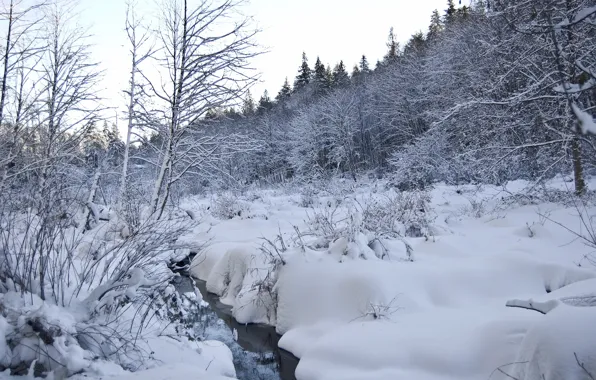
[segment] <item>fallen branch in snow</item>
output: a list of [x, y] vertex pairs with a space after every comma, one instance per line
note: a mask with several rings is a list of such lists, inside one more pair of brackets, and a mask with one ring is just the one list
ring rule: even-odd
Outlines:
[[576, 360], [576, 361], [579, 366], [591, 380], [596, 380], [592, 374], [587, 370], [584, 363], [579, 360], [577, 353], [574, 352], [574, 356]]
[[496, 372], [498, 372], [504, 375], [508, 378], [515, 380], [519, 380], [518, 378], [514, 377], [507, 373], [503, 370], [503, 367], [506, 367], [519, 364], [525, 364], [529, 362], [527, 361], [523, 361], [525, 362], [515, 362], [509, 363], [502, 365], [494, 370], [489, 377], [489, 380], [491, 379]]
[[536, 302], [532, 300], [520, 300], [514, 299], [516, 300], [511, 300], [507, 301], [506, 306], [508, 307], [521, 308], [536, 311], [541, 313], [546, 314], [551, 311], [561, 303], [557, 300], [553, 300], [545, 302]]

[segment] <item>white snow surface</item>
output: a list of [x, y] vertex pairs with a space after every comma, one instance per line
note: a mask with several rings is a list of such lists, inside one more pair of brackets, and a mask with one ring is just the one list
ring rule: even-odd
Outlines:
[[575, 114], [579, 121], [580, 127], [583, 134], [587, 134], [588, 133], [592, 134], [596, 134], [596, 123], [593, 117], [588, 113], [580, 109], [576, 104], [572, 104], [572, 107]]
[[[596, 340], [582, 332], [596, 309], [589, 309], [590, 299], [596, 299], [596, 272], [587, 258], [594, 250], [557, 222], [578, 233], [585, 233], [574, 206], [545, 202], [524, 204], [505, 201], [529, 185], [522, 180], [502, 186], [434, 186], [431, 207], [437, 216], [431, 226], [432, 236], [405, 239], [413, 248], [414, 262], [407, 261], [403, 243], [395, 238], [382, 240], [389, 250], [388, 259], [381, 260], [374, 255], [343, 255], [335, 249], [299, 248], [294, 239], [296, 227], [305, 232], [308, 208], [300, 207], [300, 194], [271, 190], [258, 192], [250, 201], [250, 209], [260, 217], [223, 220], [210, 217], [185, 239], [210, 240], [212, 244], [196, 256], [191, 269], [194, 276], [207, 281], [208, 290], [219, 295], [223, 303], [231, 305], [235, 316], [241, 323], [253, 322], [274, 324], [283, 336], [279, 345], [301, 358], [296, 373], [298, 380], [347, 379], [371, 380], [408, 379], [435, 380], [458, 379], [505, 379], [509, 373], [518, 373], [523, 379], [560, 378], [547, 363], [561, 363], [574, 374], [569, 379], [582, 379], [582, 368], [564, 351], [575, 350], [582, 361], [594, 361]], [[393, 190], [379, 182], [357, 186], [348, 190], [318, 194], [315, 204], [322, 207], [349, 197], [359, 200], [383, 195]], [[278, 233], [294, 246], [282, 254], [285, 265], [275, 272], [270, 259], [259, 248], [263, 237], [273, 240]], [[531, 310], [504, 307], [511, 299], [560, 300], [560, 305], [546, 316]], [[267, 279], [275, 283], [273, 299], [265, 298], [258, 288]], [[567, 180], [559, 178], [548, 183], [551, 189], [569, 192]], [[558, 341], [560, 333], [569, 335], [559, 348], [544, 349], [543, 345]], [[184, 206], [189, 209], [208, 200], [195, 200]], [[527, 367], [507, 364], [527, 360]], [[594, 206], [583, 210], [594, 215]], [[568, 326], [558, 332], [556, 325]]]

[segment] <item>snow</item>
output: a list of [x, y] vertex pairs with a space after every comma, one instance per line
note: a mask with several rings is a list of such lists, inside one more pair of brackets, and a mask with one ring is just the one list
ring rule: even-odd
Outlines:
[[596, 6], [586, 6], [588, 7], [580, 8], [579, 10], [575, 16], [574, 17], [572, 21], [570, 21], [567, 19], [557, 24], [558, 29], [559, 28], [567, 27], [570, 25], [578, 23], [584, 20], [589, 17], [595, 13], [596, 13]]
[[191, 364], [168, 364], [157, 368], [119, 375], [102, 377], [103, 379], [124, 380], [175, 380], [182, 379], [205, 380], [228, 380], [233, 377], [209, 374], [208, 372]]
[[596, 319], [596, 308], [590, 307], [577, 307], [561, 305], [541, 318], [528, 330], [521, 345], [515, 364], [510, 374], [520, 380], [542, 379], [547, 380], [565, 379], [572, 380], [589, 380], [594, 378], [589, 375], [596, 373], [596, 330], [593, 323]]
[[[194, 367], [197, 372], [203, 371], [207, 374], [224, 376], [235, 378], [236, 373], [234, 367], [232, 354], [229, 348], [223, 342], [213, 341], [191, 342], [182, 337], [168, 338], [155, 338], [149, 341], [148, 344], [152, 351], [152, 355], [156, 363], [165, 363], [168, 365], [178, 365], [182, 366], [190, 364]], [[163, 365], [156, 364], [158, 368]]]
[[393, 321], [386, 321], [350, 323], [337, 328], [318, 340], [314, 347], [308, 350], [301, 360], [296, 373], [298, 379], [388, 379], [405, 378], [428, 379], [472, 379], [489, 378], [491, 369], [512, 361], [516, 346], [521, 343], [524, 331], [534, 322], [533, 315], [523, 315], [506, 309], [496, 315], [487, 314], [492, 310], [480, 308], [471, 313], [455, 309], [441, 310], [438, 319], [436, 314], [405, 314]]
[[[528, 183], [519, 180], [502, 186], [458, 186], [436, 185], [432, 191], [401, 199], [389, 185], [380, 181], [355, 185], [337, 183], [326, 192], [309, 190], [314, 209], [307, 208], [299, 190], [262, 190], [237, 199], [245, 213], [209, 212], [210, 198], [186, 199], [181, 206], [196, 217], [196, 226], [173, 246], [165, 248], [156, 261], [179, 260], [196, 250], [190, 269], [192, 275], [205, 281], [207, 290], [218, 295], [239, 323], [271, 323], [281, 335], [279, 345], [301, 359], [296, 371], [297, 380], [355, 379], [502, 380], [510, 373], [520, 380], [547, 379], [587, 379], [586, 370], [596, 373], [593, 324], [596, 301], [596, 272], [593, 266], [593, 246], [573, 233], [585, 233], [585, 226], [579, 222], [577, 212], [594, 213], [591, 199], [584, 209], [519, 195], [527, 190]], [[238, 330], [205, 334], [202, 341], [188, 339], [185, 334], [156, 322], [147, 327], [138, 343], [140, 350], [116, 366], [109, 355], [99, 359], [92, 351], [97, 348], [83, 337], [75, 338], [88, 322], [90, 314], [109, 307], [117, 300], [131, 299], [162, 278], [152, 272], [162, 266], [130, 267], [123, 276], [115, 276], [81, 293], [81, 301], [63, 307], [43, 301], [37, 296], [8, 291], [0, 295], [3, 315], [0, 319], [0, 364], [30, 363], [37, 358], [36, 349], [48, 351], [63, 364], [64, 370], [43, 362], [58, 375], [112, 379], [145, 379], [194, 378], [206, 380], [235, 378], [239, 354]], [[121, 225], [115, 218], [97, 228], [79, 247], [77, 260], [88, 262], [120, 238]], [[430, 201], [424, 208], [415, 203], [416, 222], [428, 223], [421, 237], [406, 237], [378, 231], [388, 226], [405, 233], [409, 225], [390, 216], [409, 199]], [[42, 341], [29, 322], [34, 321], [61, 329], [50, 346]], [[565, 177], [559, 177], [547, 184], [552, 191], [569, 192]], [[183, 302], [197, 305], [202, 300], [191, 291]], [[177, 294], [171, 285], [159, 289], [164, 296]], [[234, 210], [235, 200], [228, 195], [224, 206]], [[133, 309], [122, 313], [122, 321], [132, 318]], [[102, 335], [92, 331], [87, 340]], [[8, 344], [18, 335], [19, 345]], [[371, 214], [388, 219], [370, 220]], [[1, 373], [0, 379], [11, 379], [7, 373]], [[204, 329], [226, 329], [221, 325]], [[237, 374], [249, 373], [242, 367]], [[376, 208], [364, 207], [370, 201]], [[317, 222], [308, 221], [317, 214]]]
[[[301, 359], [296, 372], [298, 380], [412, 378], [426, 380], [508, 378], [499, 371], [521, 371], [518, 367], [506, 366], [522, 354], [534, 361], [540, 361], [542, 343], [526, 346], [532, 334], [541, 335], [540, 324], [565, 309], [588, 309], [571, 305], [596, 304], [596, 272], [586, 259], [593, 249], [552, 220], [582, 234], [574, 206], [513, 196], [526, 190], [528, 182], [516, 181], [503, 186], [436, 186], [431, 193], [431, 208], [436, 215], [430, 227], [431, 236], [405, 239], [413, 250], [413, 262], [408, 260], [403, 242], [398, 239], [385, 238], [382, 242], [390, 254], [383, 259], [368, 250], [370, 239], [363, 231], [349, 231], [354, 234], [331, 242], [328, 248], [310, 245], [322, 241], [305, 233], [297, 240], [295, 230], [308, 231], [308, 209], [303, 207], [300, 194], [266, 190], [249, 202], [251, 210], [267, 217], [223, 219], [204, 217], [208, 225], [197, 228], [187, 239], [209, 239], [214, 243], [197, 254], [190, 273], [207, 282], [207, 288], [221, 297], [222, 302], [232, 306], [234, 315], [240, 322], [272, 323], [283, 336], [278, 344]], [[330, 207], [341, 198], [339, 214], [346, 215], [346, 198], [361, 200], [387, 195], [392, 190], [381, 183], [359, 185], [344, 192], [312, 194], [314, 207]], [[281, 265], [259, 249], [264, 237], [272, 241], [278, 233], [291, 247], [280, 255], [286, 265]], [[506, 307], [507, 301], [549, 304], [547, 316], [535, 311]], [[254, 290], [267, 279], [274, 283], [274, 298], [258, 303], [263, 294]], [[563, 176], [548, 183], [549, 188], [558, 191], [570, 191]], [[591, 348], [578, 345], [578, 349], [590, 360]], [[556, 318], [575, 320], [572, 312]], [[533, 340], [546, 343], [550, 337], [540, 337]]]
[[576, 104], [572, 104], [573, 111], [578, 119], [581, 130], [583, 134], [591, 133], [592, 134], [596, 134], [596, 123], [591, 115], [584, 111], [579, 108]]

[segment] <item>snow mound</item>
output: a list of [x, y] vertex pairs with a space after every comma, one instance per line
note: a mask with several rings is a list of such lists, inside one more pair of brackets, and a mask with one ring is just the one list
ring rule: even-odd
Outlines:
[[596, 308], [590, 307], [578, 307], [559, 305], [533, 325], [526, 334], [515, 362], [517, 363], [510, 374], [515, 378], [521, 380], [556, 380], [560, 379], [573, 380], [592, 380], [596, 374], [596, 330], [593, 325], [596, 320]]
[[[403, 315], [395, 321], [374, 321], [351, 323], [338, 327], [322, 337], [303, 355], [296, 371], [297, 378], [311, 380], [392, 380], [397, 379], [442, 380], [452, 379], [467, 380], [488, 379], [494, 369], [503, 364], [513, 361], [516, 347], [521, 343], [523, 336], [537, 316], [504, 308], [500, 311], [481, 308], [475, 311], [454, 309], [442, 311], [440, 315], [425, 313]], [[486, 318], [487, 312], [493, 314], [492, 318]]]
[[274, 270], [268, 265], [269, 259], [262, 251], [249, 245], [237, 245], [218, 244], [198, 253], [191, 265], [191, 273], [194, 277], [206, 280], [207, 291], [220, 296], [221, 303], [232, 306], [233, 317], [240, 323], [260, 323], [275, 324], [275, 295], [273, 290], [274, 278]]
[[177, 380], [182, 379], [205, 380], [229, 380], [235, 377], [230, 377], [211, 374], [190, 364], [171, 364], [151, 369], [123, 375], [102, 377], [103, 379], [124, 380]]

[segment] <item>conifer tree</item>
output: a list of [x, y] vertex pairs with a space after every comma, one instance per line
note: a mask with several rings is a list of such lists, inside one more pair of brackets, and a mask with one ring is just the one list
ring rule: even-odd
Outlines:
[[294, 82], [294, 91], [299, 91], [305, 87], [310, 83], [311, 77], [311, 70], [308, 64], [308, 60], [305, 52], [303, 52], [302, 57], [302, 62], [297, 75]]
[[353, 81], [357, 82], [361, 74], [361, 72], [358, 66], [359, 65], [354, 65], [352, 70], [351, 77]]
[[427, 40], [431, 41], [432, 40], [436, 39], [442, 30], [443, 29], [443, 25], [439, 12], [435, 9], [432, 13], [431, 17], [431, 21], [429, 26], [429, 30], [427, 36]]
[[370, 69], [368, 61], [365, 55], [362, 55], [361, 59], [359, 63], [359, 70], [362, 74], [366, 74], [370, 73]]
[[254, 114], [256, 110], [255, 107], [255, 103], [250, 92], [251, 91], [248, 91], [242, 107], [242, 114], [245, 116], [250, 116]]
[[285, 102], [290, 96], [292, 92], [292, 89], [290, 85], [287, 76], [282, 87], [278, 93], [275, 99], [279, 102]]
[[315, 93], [318, 95], [324, 94], [328, 90], [330, 84], [327, 75], [325, 67], [321, 62], [318, 56], [314, 68], [314, 77], [313, 79], [315, 87]]
[[336, 87], [342, 87], [346, 86], [350, 83], [350, 79], [348, 74], [345, 68], [343, 61], [339, 61], [341, 62], [337, 65], [336, 65], [333, 71], [333, 86]]
[[387, 43], [388, 52], [384, 58], [384, 63], [389, 63], [393, 62], [397, 59], [399, 52], [399, 43], [397, 42], [397, 38], [394, 32], [394, 28], [392, 27], [391, 26], [390, 30]]
[[330, 65], [327, 65], [326, 70], [326, 76], [328, 85], [330, 88], [333, 84], [333, 70], [332, 70]]
[[272, 109], [274, 105], [270, 98], [267, 90], [264, 90], [263, 94], [259, 100], [257, 107], [257, 113], [260, 114], [264, 113]]
[[424, 47], [426, 42], [426, 41], [422, 32], [418, 32], [412, 36], [406, 45], [404, 49], [404, 54], [409, 54], [420, 53]]
[[448, 0], [447, 3], [448, 7], [445, 11], [445, 17], [444, 15], [445, 20], [445, 24], [449, 24], [455, 21], [457, 10], [455, 6], [454, 0]]

